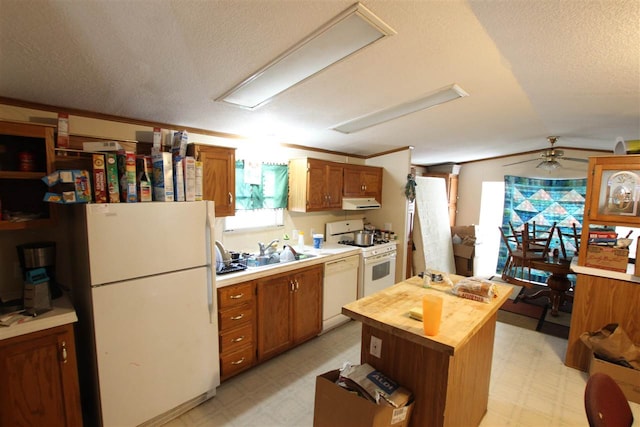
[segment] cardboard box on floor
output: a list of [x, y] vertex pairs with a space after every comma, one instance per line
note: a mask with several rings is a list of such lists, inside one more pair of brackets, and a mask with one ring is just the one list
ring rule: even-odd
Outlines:
[[335, 383], [339, 376], [339, 370], [334, 370], [320, 375], [316, 379], [314, 414], [313, 427], [408, 427], [413, 405], [413, 401], [403, 408], [394, 408], [390, 405], [382, 404], [378, 405], [366, 399], [346, 390]]
[[456, 274], [469, 277], [469, 276], [473, 276], [473, 261], [475, 254], [475, 241], [476, 235], [475, 230], [475, 226], [457, 226], [451, 227], [451, 232], [452, 238], [457, 235], [463, 241], [459, 244], [453, 243], [454, 258], [456, 269]]
[[598, 358], [592, 353], [590, 363], [589, 374], [591, 375], [597, 372], [601, 372], [606, 374], [613, 378], [620, 387], [627, 399], [633, 402], [640, 403], [640, 370], [633, 369], [612, 363], [606, 361]]

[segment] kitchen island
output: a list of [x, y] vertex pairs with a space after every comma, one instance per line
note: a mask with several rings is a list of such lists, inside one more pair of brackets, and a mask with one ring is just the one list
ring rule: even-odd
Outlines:
[[[369, 296], [344, 306], [342, 313], [362, 323], [361, 363], [368, 363], [413, 392], [416, 401], [409, 426], [477, 426], [486, 412], [487, 407], [497, 311], [512, 292], [509, 286], [496, 284], [497, 296], [489, 303], [460, 298], [435, 287], [427, 289], [422, 287], [422, 279], [416, 276]], [[422, 297], [427, 294], [435, 294], [443, 297], [442, 319], [439, 332], [436, 336], [424, 336], [422, 323], [409, 317], [410, 308], [421, 307]], [[370, 353], [371, 337], [381, 339], [380, 358]], [[449, 275], [454, 284], [465, 277]]]

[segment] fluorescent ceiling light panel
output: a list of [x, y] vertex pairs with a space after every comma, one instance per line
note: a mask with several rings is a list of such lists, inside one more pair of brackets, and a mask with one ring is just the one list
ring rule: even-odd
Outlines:
[[352, 133], [395, 119], [421, 110], [430, 108], [468, 95], [465, 91], [455, 84], [435, 91], [424, 97], [372, 113], [343, 123], [333, 128], [335, 130], [347, 134]]
[[289, 50], [266, 66], [220, 97], [215, 101], [223, 101], [241, 107], [253, 109], [258, 107], [284, 91], [372, 43], [396, 32], [358, 2], [303, 41]]

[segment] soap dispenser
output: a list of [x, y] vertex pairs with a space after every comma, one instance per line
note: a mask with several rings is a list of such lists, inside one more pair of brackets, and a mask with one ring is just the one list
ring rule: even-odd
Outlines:
[[299, 231], [298, 236], [298, 246], [297, 250], [300, 252], [303, 252], [304, 250], [304, 233], [301, 231]]

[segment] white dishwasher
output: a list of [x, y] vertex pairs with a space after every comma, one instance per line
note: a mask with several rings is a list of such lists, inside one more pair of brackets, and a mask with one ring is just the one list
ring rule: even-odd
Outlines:
[[349, 318], [341, 314], [341, 309], [343, 305], [353, 302], [357, 299], [359, 255], [353, 255], [341, 259], [325, 263], [324, 276], [323, 307], [323, 332], [349, 320]]

